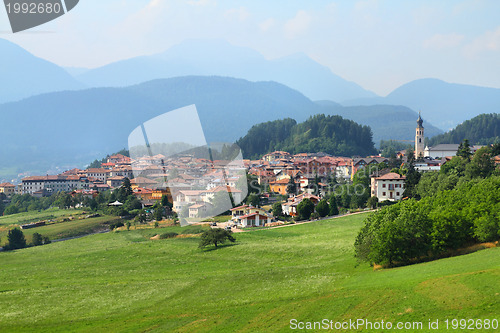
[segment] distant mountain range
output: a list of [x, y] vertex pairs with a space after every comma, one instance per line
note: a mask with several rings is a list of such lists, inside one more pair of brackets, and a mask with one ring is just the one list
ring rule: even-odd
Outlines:
[[[344, 118], [353, 120], [359, 124], [371, 126], [373, 133], [373, 139], [377, 147], [381, 140], [408, 140], [413, 142], [415, 133], [416, 121], [419, 114], [405, 106], [383, 105], [357, 106], [351, 106], [345, 107], [337, 103], [329, 101], [319, 101], [316, 103], [323, 107], [326, 113], [339, 115]], [[443, 132], [431, 123], [426, 118], [424, 119], [425, 137], [432, 137]]]
[[450, 83], [435, 79], [420, 79], [408, 83], [398, 88], [385, 97], [380, 97], [364, 99], [357, 99], [343, 103], [343, 105], [351, 106], [358, 105], [372, 105], [379, 104], [402, 105], [406, 106], [416, 111], [421, 110], [424, 118], [443, 130], [449, 130], [464, 121], [474, 117], [482, 113], [496, 113], [500, 112], [500, 89]]
[[[346, 108], [331, 102], [319, 104], [312, 101], [297, 91], [275, 82], [251, 82], [240, 79], [217, 77], [188, 76], [169, 79], [156, 80], [125, 88], [100, 88], [44, 94], [16, 102], [0, 104], [2, 119], [0, 126], [0, 154], [2, 158], [0, 168], [15, 165], [19, 167], [16, 172], [29, 170], [43, 173], [56, 166], [81, 166], [98, 157], [126, 147], [128, 135], [136, 126], [154, 117], [177, 108], [192, 104], [196, 105], [208, 142], [234, 142], [245, 135], [250, 128], [257, 123], [290, 117], [300, 122], [315, 114], [321, 113], [329, 115], [339, 114], [348, 119], [362, 119], [364, 125], [372, 126], [375, 140], [386, 139], [413, 139], [417, 113], [403, 107], [385, 106], [354, 108]], [[432, 125], [427, 123], [427, 128], [431, 131]], [[396, 124], [391, 128], [390, 122]]]
[[50, 62], [37, 57], [28, 52], [15, 44], [0, 38], [0, 52], [2, 63], [0, 66], [0, 103], [9, 101], [13, 101], [39, 94], [49, 92], [81, 89], [85, 87], [82, 83], [77, 80], [62, 68]]
[[240, 78], [252, 81], [273, 81], [281, 83], [301, 92], [312, 100], [325, 99], [340, 101], [348, 99], [374, 97], [378, 95], [364, 89], [355, 83], [346, 80], [333, 73], [330, 69], [316, 62], [304, 54], [296, 54], [273, 60], [268, 60], [262, 55], [253, 49], [234, 46], [223, 40], [187, 40], [182, 43], [172, 47], [163, 53], [149, 56], [143, 56], [116, 62], [99, 68], [93, 69], [76, 76], [82, 82], [89, 86], [98, 87], [122, 87], [155, 79], [191, 75], [213, 75]]
[[14, 101], [42, 93], [81, 89], [88, 87], [123, 87], [141, 83], [154, 79], [170, 78], [189, 75], [206, 76], [214, 75], [241, 78], [251, 81], [276, 81], [299, 91], [312, 100], [331, 100], [346, 106], [397, 105], [405, 106], [415, 111], [421, 110], [424, 118], [442, 130], [449, 130], [460, 123], [481, 113], [491, 113], [500, 111], [500, 89], [449, 83], [435, 79], [423, 79], [413, 81], [401, 86], [385, 97], [380, 97], [352, 82], [346, 80], [332, 73], [330, 69], [314, 61], [302, 53], [272, 60], [268, 60], [255, 50], [232, 45], [222, 40], [189, 40], [172, 47], [160, 54], [138, 57], [115, 62], [102, 67], [91, 69], [72, 67], [65, 69], [31, 54], [13, 43], [0, 39], [0, 54], [7, 65], [0, 67], [0, 102]]

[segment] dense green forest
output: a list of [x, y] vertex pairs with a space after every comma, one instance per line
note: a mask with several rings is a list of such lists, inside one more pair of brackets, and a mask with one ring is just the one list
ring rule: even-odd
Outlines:
[[493, 113], [491, 114], [482, 114], [464, 122], [452, 130], [443, 134], [437, 135], [431, 138], [428, 142], [428, 146], [434, 146], [438, 144], [457, 144], [461, 142], [465, 139], [468, 139], [470, 144], [491, 144], [500, 142], [500, 113]]
[[372, 140], [372, 132], [370, 127], [360, 125], [351, 120], [344, 119], [339, 116], [328, 116], [320, 114], [311, 117], [304, 122], [298, 124], [295, 120], [288, 118], [254, 125], [244, 137], [240, 138], [237, 143], [242, 150], [244, 158], [256, 159], [267, 153], [277, 150], [283, 150], [293, 154], [307, 152], [323, 152], [338, 156], [352, 156], [356, 155], [365, 156], [375, 154], [376, 150]]
[[480, 242], [496, 241], [500, 239], [500, 169], [495, 167], [492, 157], [500, 153], [500, 143], [492, 147], [484, 147], [477, 151], [472, 158], [457, 156], [443, 166], [440, 171], [423, 173], [418, 179], [412, 199], [401, 201], [392, 206], [386, 207], [369, 216], [357, 237], [355, 245], [356, 255], [360, 260], [389, 266], [406, 264], [446, 256], [463, 247]]

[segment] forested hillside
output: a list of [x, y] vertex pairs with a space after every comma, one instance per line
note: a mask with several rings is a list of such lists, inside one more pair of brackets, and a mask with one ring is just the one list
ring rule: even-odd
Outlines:
[[433, 146], [439, 144], [450, 144], [454, 143], [457, 144], [461, 142], [465, 139], [468, 139], [470, 144], [490, 144], [500, 142], [500, 113], [493, 113], [491, 114], [482, 114], [464, 122], [452, 130], [443, 134], [437, 135], [430, 139], [428, 145]]
[[237, 143], [242, 149], [244, 157], [253, 159], [258, 158], [262, 155], [275, 150], [283, 150], [293, 154], [305, 152], [323, 152], [338, 156], [369, 155], [376, 153], [372, 138], [372, 133], [370, 127], [360, 125], [351, 120], [344, 119], [339, 116], [328, 116], [322, 114], [311, 117], [303, 123], [298, 123], [290, 118], [262, 123], [253, 126], [244, 137], [240, 138]]

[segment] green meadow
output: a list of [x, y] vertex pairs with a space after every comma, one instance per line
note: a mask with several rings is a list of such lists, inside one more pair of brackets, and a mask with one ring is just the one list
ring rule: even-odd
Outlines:
[[0, 217], [0, 246], [6, 245], [7, 241], [8, 230], [21, 225], [44, 220], [53, 220], [45, 226], [22, 230], [28, 243], [32, 242], [32, 235], [36, 232], [48, 237], [52, 240], [85, 235], [101, 230], [107, 229], [109, 224], [121, 218], [114, 216], [102, 216], [93, 218], [83, 219], [87, 215], [92, 213], [90, 212], [76, 209], [64, 210], [55, 208], [39, 212], [27, 212]]
[[[169, 228], [123, 231], [93, 235], [77, 239], [14, 251], [0, 253], [0, 332], [286, 332], [290, 332], [290, 320], [305, 321], [364, 319], [371, 321], [422, 322], [424, 330], [401, 330], [405, 332], [426, 332], [429, 320], [441, 322], [439, 331], [445, 332], [443, 319], [500, 319], [500, 248], [486, 249], [467, 255], [404, 267], [375, 271], [366, 264], [358, 265], [353, 255], [353, 242], [366, 214], [360, 214], [340, 218], [271, 229], [263, 229], [234, 234], [238, 242], [216, 249], [198, 250], [199, 237], [191, 237], [160, 240], [149, 240], [154, 234], [174, 230]], [[347, 332], [370, 332], [362, 327]]]

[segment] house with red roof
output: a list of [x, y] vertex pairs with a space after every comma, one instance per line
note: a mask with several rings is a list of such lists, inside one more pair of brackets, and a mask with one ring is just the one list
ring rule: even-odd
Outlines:
[[10, 183], [1, 183], [0, 186], [0, 193], [4, 193], [5, 195], [10, 196], [14, 194], [15, 192], [15, 185], [14, 185]]
[[406, 177], [393, 172], [389, 172], [380, 176], [374, 174], [371, 178], [371, 195], [377, 197], [379, 201], [383, 201], [387, 200], [392, 201], [396, 201], [402, 199], [405, 186], [405, 179]]

